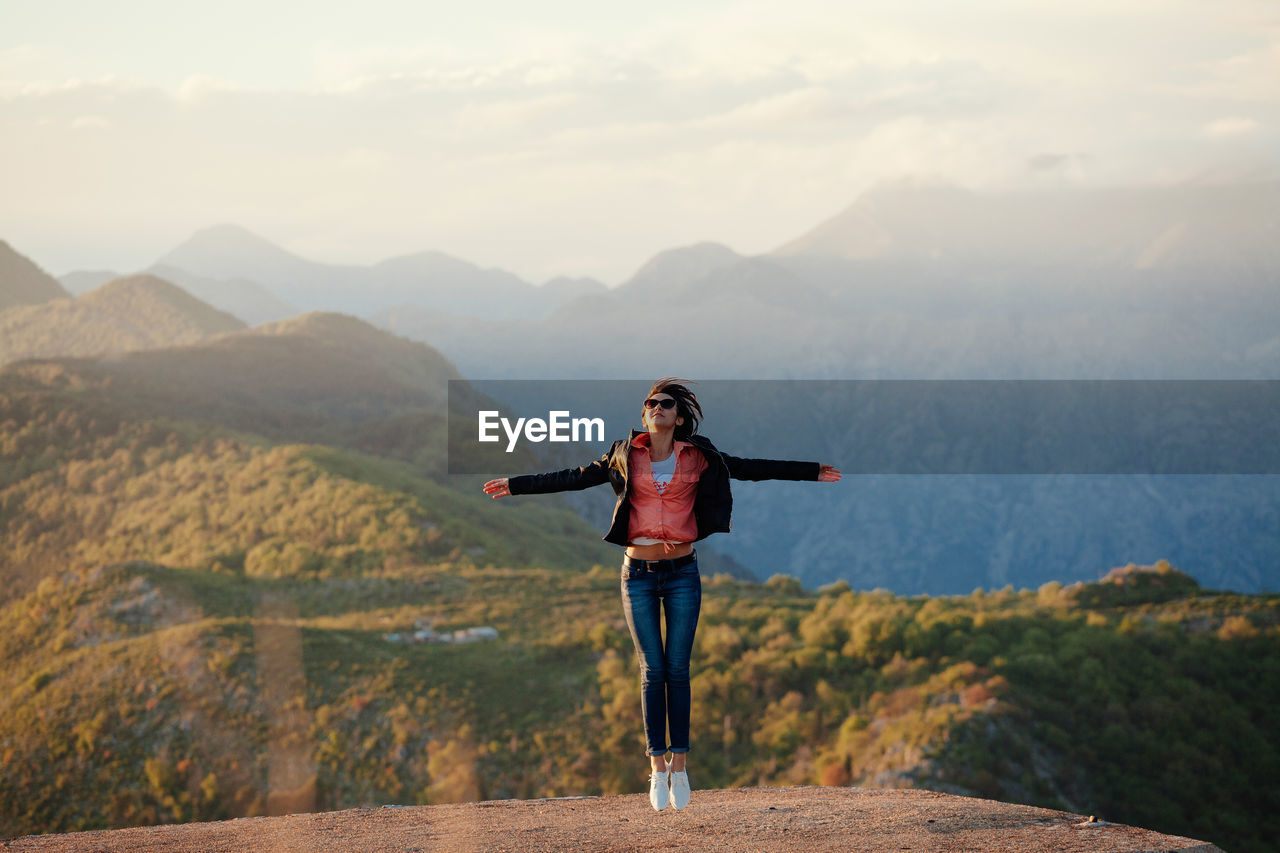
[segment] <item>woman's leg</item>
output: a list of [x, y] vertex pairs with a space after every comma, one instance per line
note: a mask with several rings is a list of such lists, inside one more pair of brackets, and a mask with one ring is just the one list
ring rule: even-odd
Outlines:
[[702, 592], [700, 576], [696, 561], [682, 568], [665, 579], [663, 585], [663, 599], [667, 632], [665, 655], [667, 714], [670, 733], [670, 749], [673, 754], [672, 770], [684, 771], [685, 755], [690, 748], [689, 725], [691, 709], [690, 658], [699, 617]]
[[631, 571], [624, 566], [621, 584], [624, 611], [636, 651], [640, 670], [642, 694], [642, 711], [648, 755], [652, 757], [654, 769], [665, 769], [665, 762], [659, 768], [658, 761], [667, 751], [666, 733], [667, 727], [667, 674], [660, 619], [659, 582], [654, 574]]

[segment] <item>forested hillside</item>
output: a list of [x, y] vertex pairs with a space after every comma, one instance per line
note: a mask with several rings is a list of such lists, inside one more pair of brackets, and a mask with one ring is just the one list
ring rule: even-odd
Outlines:
[[[453, 367], [428, 348], [322, 315], [290, 325], [122, 359], [28, 362], [0, 371], [0, 660], [0, 834], [16, 834], [366, 805], [642, 790], [646, 777], [636, 664], [618, 598], [617, 553], [596, 530], [557, 502], [492, 502], [472, 481], [441, 476], [443, 440], [430, 435], [447, 402], [429, 391]], [[757, 585], [706, 571], [703, 613], [694, 654], [693, 784], [699, 788], [759, 784], [917, 786], [1052, 806], [1215, 841], [1229, 851], [1265, 850], [1280, 830], [1280, 761], [1271, 735], [1280, 727], [1280, 596], [1211, 593], [1168, 565], [1118, 570], [1099, 583], [911, 598], [839, 584], [811, 593], [783, 574]], [[436, 637], [475, 626], [493, 627], [498, 638], [472, 642], [399, 642], [428, 624]]]
[[[202, 571], [135, 562], [53, 577], [0, 613], [6, 669], [0, 736], [6, 754], [4, 833], [21, 833], [215, 818], [289, 810], [641, 790], [645, 775], [636, 667], [617, 600], [616, 568], [515, 569], [463, 560], [385, 565], [354, 578], [307, 573], [262, 578], [221, 566]], [[1278, 759], [1273, 741], [1280, 676], [1276, 598], [1205, 594], [1186, 578], [1164, 566], [1095, 585], [913, 599], [834, 588], [807, 595], [781, 575], [764, 585], [708, 578], [694, 671], [694, 787], [797, 783], [928, 788], [1056, 807], [1213, 840], [1229, 850], [1266, 850], [1276, 833]], [[490, 624], [499, 640], [467, 645], [390, 643], [384, 638], [427, 617], [438, 630]]]
[[100, 355], [186, 344], [244, 328], [243, 322], [206, 304], [169, 282], [147, 274], [116, 279], [76, 298], [51, 298], [36, 304], [14, 306], [0, 312], [0, 364], [27, 358]]

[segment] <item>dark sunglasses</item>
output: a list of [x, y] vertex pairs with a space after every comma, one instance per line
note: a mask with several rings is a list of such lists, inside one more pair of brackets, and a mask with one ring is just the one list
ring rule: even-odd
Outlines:
[[673, 409], [676, 405], [676, 399], [668, 397], [663, 399], [649, 398], [644, 401], [644, 405], [646, 409], [653, 409], [659, 406], [664, 409]]

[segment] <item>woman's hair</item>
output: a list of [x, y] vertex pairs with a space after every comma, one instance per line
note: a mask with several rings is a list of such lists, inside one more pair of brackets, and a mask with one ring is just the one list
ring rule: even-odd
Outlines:
[[[696, 433], [703, 414], [695, 394], [684, 383], [696, 384], [688, 380], [675, 377], [666, 377], [655, 381], [645, 399], [659, 393], [664, 393], [674, 398], [677, 402], [676, 411], [678, 417], [683, 418], [684, 423], [675, 427], [673, 437], [677, 440], [684, 440]], [[642, 408], [642, 422], [644, 413]]]

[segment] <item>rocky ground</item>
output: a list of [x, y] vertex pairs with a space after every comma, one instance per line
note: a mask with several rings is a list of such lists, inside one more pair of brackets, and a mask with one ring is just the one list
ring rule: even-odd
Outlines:
[[429, 851], [504, 851], [684, 849], [718, 851], [980, 851], [984, 853], [1045, 853], [1166, 851], [1184, 853], [1222, 853], [1215, 845], [1063, 812], [926, 791], [815, 787], [696, 791], [687, 810], [654, 812], [643, 795], [355, 809], [325, 813], [239, 819], [221, 822], [25, 837], [0, 842], [0, 849], [18, 851], [164, 851], [168, 853], [211, 853], [229, 851], [385, 851], [389, 853], [425, 853]]

